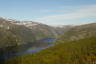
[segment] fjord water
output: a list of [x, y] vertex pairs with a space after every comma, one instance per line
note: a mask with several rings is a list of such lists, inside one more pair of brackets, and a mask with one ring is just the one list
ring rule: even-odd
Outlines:
[[53, 38], [45, 38], [40, 40], [39, 40], [33, 43], [36, 43], [34, 44], [30, 43], [32, 44], [31, 47], [29, 43], [29, 45], [30, 47], [23, 52], [17, 54], [19, 55], [31, 53], [39, 52], [39, 51], [47, 48], [54, 45], [52, 42], [53, 42], [57, 39]]
[[12, 58], [16, 56], [20, 56], [24, 54], [34, 53], [46, 48], [47, 48], [54, 45], [54, 44], [51, 43], [57, 39], [54, 38], [46, 38], [36, 41], [32, 42], [34, 43], [29, 43], [18, 46], [12, 46], [8, 47], [0, 48], [0, 61], [4, 61], [10, 58]]

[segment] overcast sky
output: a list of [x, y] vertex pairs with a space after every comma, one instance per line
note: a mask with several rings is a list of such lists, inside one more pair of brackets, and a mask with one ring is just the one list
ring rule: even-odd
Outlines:
[[39, 22], [50, 25], [61, 25], [76, 24], [81, 24], [93, 22], [96, 22], [96, 0], [0, 0], [0, 16], [3, 17], [7, 18], [11, 18], [19, 20], [30, 20], [34, 21]]

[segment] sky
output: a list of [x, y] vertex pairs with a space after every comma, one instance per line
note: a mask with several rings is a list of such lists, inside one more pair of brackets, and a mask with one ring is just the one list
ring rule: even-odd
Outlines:
[[22, 20], [23, 22], [23, 20], [34, 21], [50, 25], [54, 26], [61, 25], [66, 25], [81, 24], [96, 22], [96, 0], [0, 0], [0, 17], [9, 18], [18, 20]]

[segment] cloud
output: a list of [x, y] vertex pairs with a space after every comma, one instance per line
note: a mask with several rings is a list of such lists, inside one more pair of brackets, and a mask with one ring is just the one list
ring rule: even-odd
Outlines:
[[[53, 22], [61, 20], [72, 20], [81, 19], [85, 18], [96, 17], [96, 5], [91, 5], [87, 6], [84, 6], [80, 8], [76, 8], [75, 10], [73, 7], [74, 11], [70, 12], [71, 13], [58, 14], [50, 15], [45, 17], [37, 18], [36, 21], [43, 22], [47, 22], [45, 21], [49, 22]], [[69, 6], [71, 7], [73, 6]], [[72, 9], [72, 8], [71, 8], [71, 9]]]

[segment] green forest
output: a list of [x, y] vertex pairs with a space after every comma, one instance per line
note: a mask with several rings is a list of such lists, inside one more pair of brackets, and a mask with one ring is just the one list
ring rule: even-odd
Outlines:
[[[39, 52], [33, 54], [29, 54], [21, 56], [16, 57], [12, 59], [10, 59], [4, 63], [7, 64], [96, 64], [96, 37], [90, 37], [88, 38], [83, 39], [79, 40], [71, 41], [70, 42], [60, 43], [60, 40], [59, 41], [60, 44], [56, 44], [55, 46], [51, 47], [50, 47]], [[61, 40], [63, 40], [62, 37]]]

